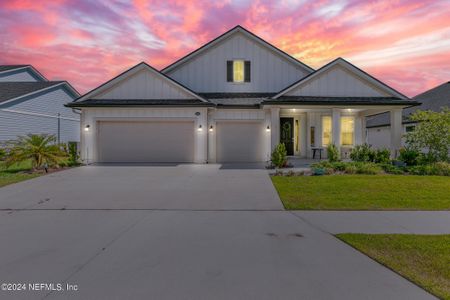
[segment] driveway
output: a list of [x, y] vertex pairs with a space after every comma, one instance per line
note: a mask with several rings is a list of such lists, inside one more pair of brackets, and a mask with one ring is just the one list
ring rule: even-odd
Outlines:
[[333, 224], [317, 224], [311, 217], [283, 210], [266, 170], [225, 168], [219, 166], [182, 165], [145, 167], [129, 166], [106, 166], [82, 167], [49, 175], [6, 187], [0, 189], [0, 283], [58, 283], [76, 285], [77, 291], [0, 291], [0, 298], [29, 298], [52, 299], [65, 298], [88, 299], [371, 299], [434, 299], [430, 294], [337, 239], [323, 228]]
[[283, 208], [276, 191], [271, 182], [266, 170], [258, 168], [240, 168], [236, 165], [223, 166], [219, 165], [201, 165], [185, 164], [186, 165], [143, 166], [115, 165], [82, 167], [55, 173], [29, 181], [5, 187], [0, 190], [0, 209], [22, 209], [26, 208], [41, 209], [158, 209], [195, 210], [279, 210]]

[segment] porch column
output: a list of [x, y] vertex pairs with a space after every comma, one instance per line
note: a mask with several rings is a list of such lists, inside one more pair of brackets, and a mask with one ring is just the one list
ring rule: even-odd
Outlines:
[[272, 108], [270, 109], [271, 115], [271, 129], [270, 127], [271, 133], [271, 150], [273, 151], [276, 145], [279, 143], [280, 139], [280, 108]]
[[334, 143], [339, 150], [341, 143], [340, 137], [341, 135], [341, 121], [340, 123], [341, 115], [341, 110], [338, 108], [333, 108], [332, 111], [332, 143]]
[[362, 144], [367, 143], [367, 134], [366, 121], [366, 117], [363, 115], [360, 116], [361, 132]]
[[398, 154], [399, 149], [401, 148], [402, 128], [402, 109], [400, 108], [395, 108], [397, 109], [392, 109], [390, 112], [390, 122], [391, 140], [390, 144], [391, 156], [392, 158], [396, 158]]

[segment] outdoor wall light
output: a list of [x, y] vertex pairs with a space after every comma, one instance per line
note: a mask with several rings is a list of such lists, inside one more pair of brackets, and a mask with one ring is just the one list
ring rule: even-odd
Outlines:
[[269, 124], [266, 128], [266, 132], [270, 132], [270, 127]]
[[203, 130], [202, 127], [202, 125], [199, 125], [198, 129], [197, 129], [199, 132]]
[[90, 128], [90, 125], [86, 125], [84, 129], [84, 131], [88, 132]]
[[213, 125], [210, 125], [209, 130], [211, 132], [213, 132]]

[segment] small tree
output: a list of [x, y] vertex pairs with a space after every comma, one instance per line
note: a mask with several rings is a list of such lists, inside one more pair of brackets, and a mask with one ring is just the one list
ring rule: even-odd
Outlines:
[[327, 146], [327, 156], [329, 161], [332, 162], [336, 162], [340, 160], [339, 156], [340, 152], [338, 148], [337, 148], [335, 144], [331, 144]]
[[449, 157], [448, 156], [450, 148], [450, 111], [448, 107], [444, 107], [441, 112], [425, 111], [418, 110], [410, 116], [410, 120], [418, 122], [416, 127], [413, 131], [406, 133], [406, 142], [411, 149], [415, 149], [417, 150], [424, 149], [428, 152], [425, 155], [427, 160], [431, 162], [440, 161], [448, 161]]
[[7, 152], [5, 162], [7, 167], [20, 162], [31, 160], [32, 164], [32, 169], [35, 170], [44, 166], [45, 164], [50, 165], [57, 165], [67, 158], [67, 154], [62, 150], [60, 145], [56, 144], [56, 137], [53, 135], [39, 134], [29, 134], [25, 136], [19, 136], [16, 140], [8, 141], [6, 144]]
[[287, 152], [284, 143], [281, 143], [276, 146], [271, 155], [271, 161], [273, 165], [279, 168], [286, 166], [287, 162]]

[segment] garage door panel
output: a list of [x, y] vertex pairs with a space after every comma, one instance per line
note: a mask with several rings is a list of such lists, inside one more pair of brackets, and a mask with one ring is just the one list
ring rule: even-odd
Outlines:
[[194, 122], [186, 121], [148, 122], [102, 121], [98, 123], [98, 154], [100, 162], [192, 162], [194, 157]]
[[260, 162], [265, 161], [264, 148], [265, 132], [264, 127], [262, 122], [219, 122], [216, 124], [217, 130], [216, 145], [218, 162]]

